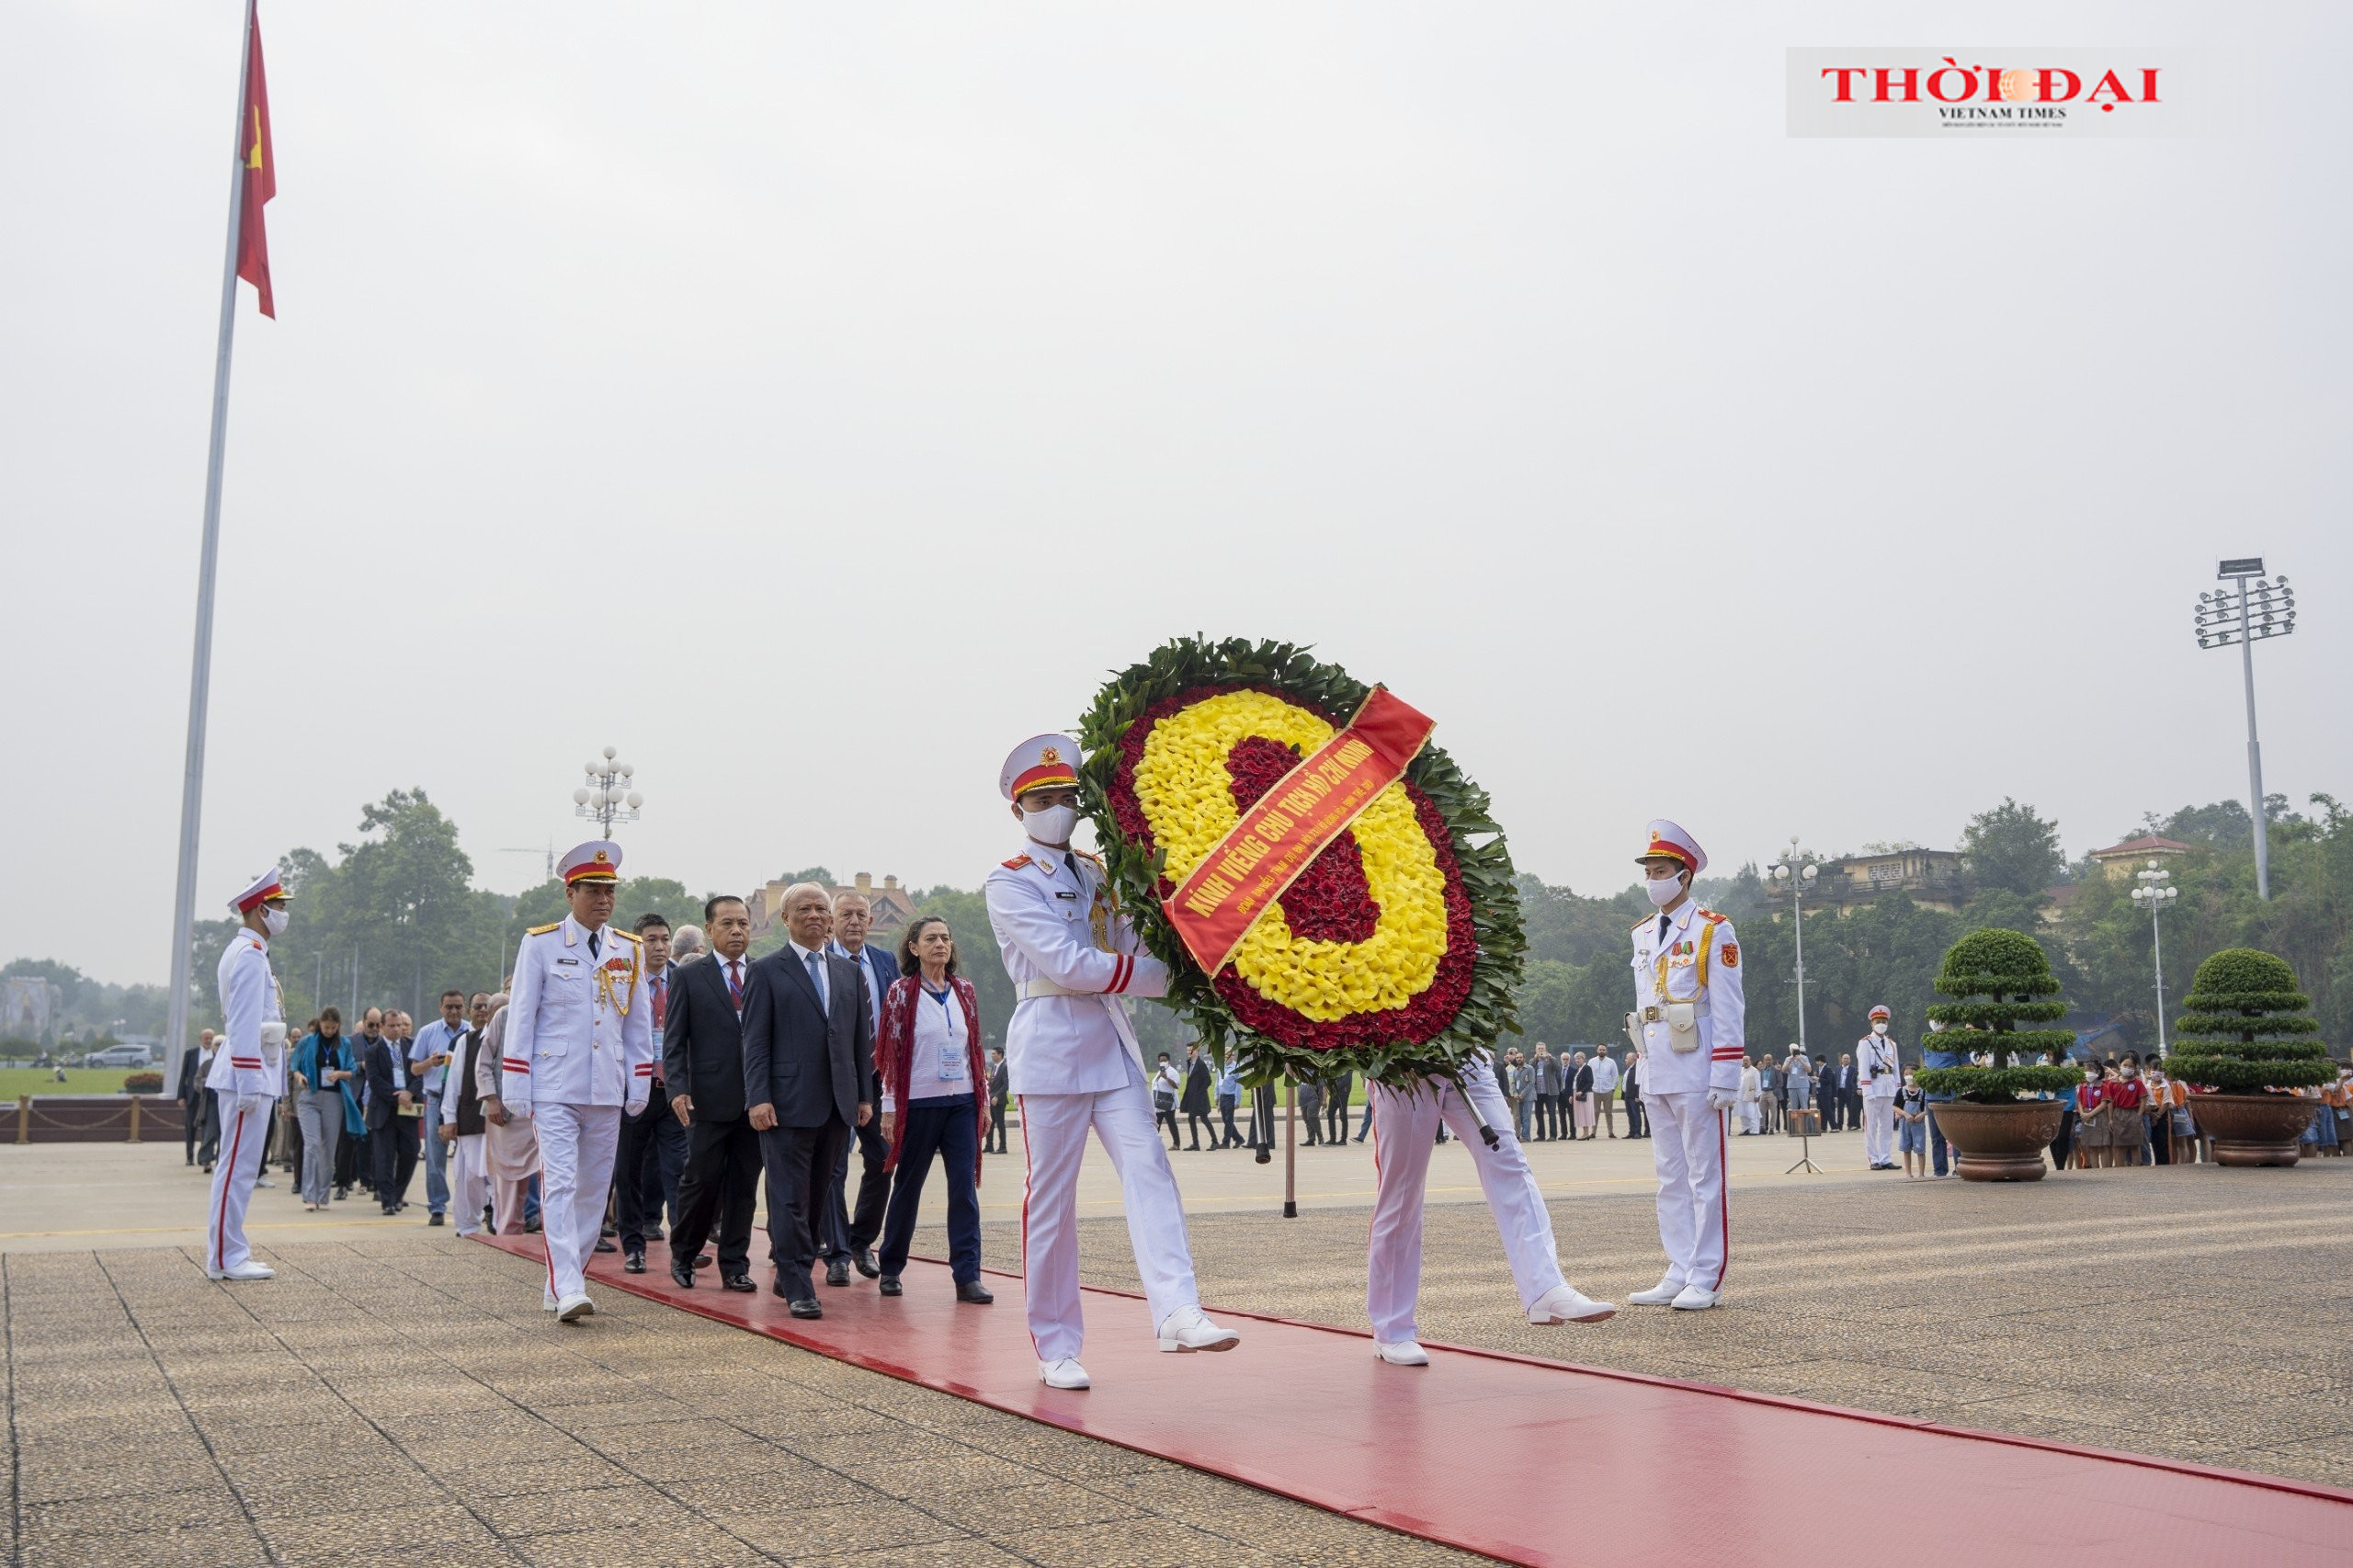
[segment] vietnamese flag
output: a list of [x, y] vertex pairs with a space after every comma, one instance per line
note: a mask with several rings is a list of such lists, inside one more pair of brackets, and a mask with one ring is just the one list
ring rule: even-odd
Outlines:
[[260, 312], [274, 319], [274, 303], [267, 255], [263, 205], [275, 195], [275, 167], [256, 6], [250, 16], [244, 97], [241, 110], [239, 141], [242, 188], [235, 275], [256, 287]]

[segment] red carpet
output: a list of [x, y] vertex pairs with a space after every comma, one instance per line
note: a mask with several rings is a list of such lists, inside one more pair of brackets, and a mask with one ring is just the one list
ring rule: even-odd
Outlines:
[[[1380, 1366], [1363, 1334], [1221, 1311], [1245, 1336], [1237, 1350], [1217, 1355], [1159, 1355], [1140, 1299], [1099, 1289], [1087, 1290], [1089, 1392], [1051, 1392], [1037, 1382], [1017, 1277], [989, 1275], [995, 1305], [959, 1307], [944, 1264], [911, 1264], [904, 1298], [884, 1301], [870, 1281], [819, 1290], [827, 1316], [801, 1324], [765, 1289], [756, 1296], [674, 1287], [657, 1245], [651, 1273], [627, 1277], [616, 1254], [596, 1259], [595, 1288], [628, 1290], [842, 1360], [1430, 1540], [1519, 1562], [1651, 1565], [1790, 1563], [1823, 1568], [2042, 1562], [2138, 1568], [2238, 1562], [2292, 1565], [2353, 1562], [2353, 1491], [1995, 1435], [1693, 1384], [1433, 1344], [1428, 1369]], [[1606, 1327], [1559, 1330], [1563, 1353], [1606, 1348]], [[537, 1236], [493, 1242], [533, 1260], [543, 1256]]]

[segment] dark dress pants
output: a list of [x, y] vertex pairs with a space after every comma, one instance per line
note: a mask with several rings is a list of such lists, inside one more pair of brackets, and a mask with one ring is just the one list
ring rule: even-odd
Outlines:
[[1221, 1096], [1216, 1102], [1222, 1123], [1222, 1131], [1219, 1143], [1220, 1147], [1240, 1146], [1244, 1141], [1234, 1120], [1234, 1114], [1238, 1102], [1238, 1096]]
[[699, 1117], [685, 1130], [687, 1150], [670, 1243], [673, 1264], [692, 1264], [717, 1223], [716, 1262], [722, 1279], [750, 1273], [750, 1239], [762, 1163], [761, 1139], [744, 1117], [722, 1119]]
[[395, 1209], [402, 1186], [398, 1179], [397, 1130], [389, 1120], [386, 1126], [369, 1130], [368, 1139], [372, 1183], [377, 1199], [388, 1213]]
[[977, 1200], [978, 1128], [974, 1097], [969, 1095], [912, 1101], [904, 1115], [905, 1127], [880, 1250], [881, 1273], [893, 1277], [904, 1271], [915, 1229], [923, 1189], [935, 1155], [939, 1159], [947, 1187], [947, 1221], [952, 1277], [959, 1284], [978, 1282], [981, 1267], [981, 1236]]
[[805, 1128], [776, 1127], [758, 1133], [766, 1176], [771, 1262], [788, 1300], [808, 1300], [815, 1295], [811, 1271], [818, 1253], [818, 1237], [825, 1223], [825, 1207], [831, 1176], [850, 1138], [850, 1129], [834, 1114], [821, 1126]]
[[1636, 1092], [1623, 1096], [1628, 1126], [1628, 1136], [1640, 1139], [1648, 1135], [1648, 1129], [1640, 1094]]
[[[392, 1141], [395, 1155], [393, 1197], [396, 1202], [405, 1202], [407, 1189], [413, 1178], [421, 1155], [420, 1135], [423, 1116], [403, 1116], [396, 1111], [388, 1123], [387, 1131]], [[384, 1196], [381, 1188], [378, 1195], [381, 1200]]]
[[679, 1125], [670, 1108], [665, 1088], [658, 1084], [652, 1089], [646, 1108], [634, 1118], [624, 1116], [618, 1135], [614, 1181], [616, 1223], [623, 1250], [642, 1250], [648, 1226], [659, 1227], [665, 1203], [671, 1224], [677, 1223], [680, 1187], [687, 1149], [687, 1129]]
[[1006, 1115], [1008, 1101], [1005, 1096], [992, 1098], [990, 1129], [985, 1146], [987, 1152], [1003, 1153], [1007, 1152]]
[[825, 1229], [821, 1256], [848, 1256], [873, 1245], [883, 1226], [892, 1179], [887, 1170], [888, 1146], [880, 1131], [879, 1113], [855, 1131], [855, 1140], [862, 1164], [855, 1211], [847, 1202], [850, 1141], [846, 1138], [837, 1154], [826, 1195]]

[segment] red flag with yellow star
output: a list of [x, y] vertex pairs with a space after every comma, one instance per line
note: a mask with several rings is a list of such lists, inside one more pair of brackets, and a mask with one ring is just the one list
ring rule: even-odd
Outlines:
[[256, 287], [260, 312], [275, 319], [263, 206], [275, 195], [275, 167], [256, 6], [248, 32], [248, 56], [240, 138], [243, 187], [236, 275]]

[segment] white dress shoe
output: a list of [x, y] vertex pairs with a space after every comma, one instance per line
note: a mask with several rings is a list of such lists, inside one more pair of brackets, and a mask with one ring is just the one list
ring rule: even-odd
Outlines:
[[557, 1320], [562, 1323], [572, 1323], [593, 1313], [595, 1310], [594, 1301], [584, 1292], [572, 1293], [562, 1298], [555, 1309]]
[[542, 1302], [542, 1311], [550, 1312], [553, 1312], [558, 1310], [560, 1303], [559, 1298], [551, 1292], [543, 1292]]
[[1677, 1310], [1694, 1311], [1710, 1309], [1719, 1303], [1720, 1292], [1702, 1289], [1694, 1285], [1688, 1285], [1674, 1299], [1670, 1305]]
[[1409, 1340], [1392, 1344], [1376, 1343], [1374, 1346], [1378, 1359], [1391, 1365], [1411, 1367], [1427, 1367], [1431, 1362], [1427, 1353], [1416, 1341]]
[[1684, 1284], [1668, 1277], [1653, 1288], [1630, 1293], [1629, 1301], [1639, 1305], [1671, 1305], [1685, 1288]]
[[1565, 1284], [1552, 1290], [1527, 1312], [1530, 1324], [1549, 1325], [1569, 1323], [1597, 1323], [1612, 1318], [1617, 1309], [1613, 1303], [1591, 1301], [1574, 1288]]
[[274, 1278], [274, 1270], [269, 1266], [255, 1261], [250, 1260], [226, 1269], [207, 1269], [207, 1278], [213, 1280], [261, 1280]]
[[1164, 1353], [1188, 1353], [1198, 1351], [1224, 1351], [1238, 1343], [1239, 1333], [1214, 1324], [1197, 1307], [1179, 1308], [1159, 1326], [1158, 1348]]
[[1091, 1380], [1084, 1368], [1075, 1358], [1064, 1358], [1051, 1361], [1040, 1361], [1040, 1379], [1047, 1387], [1066, 1390], [1086, 1390], [1091, 1388]]

